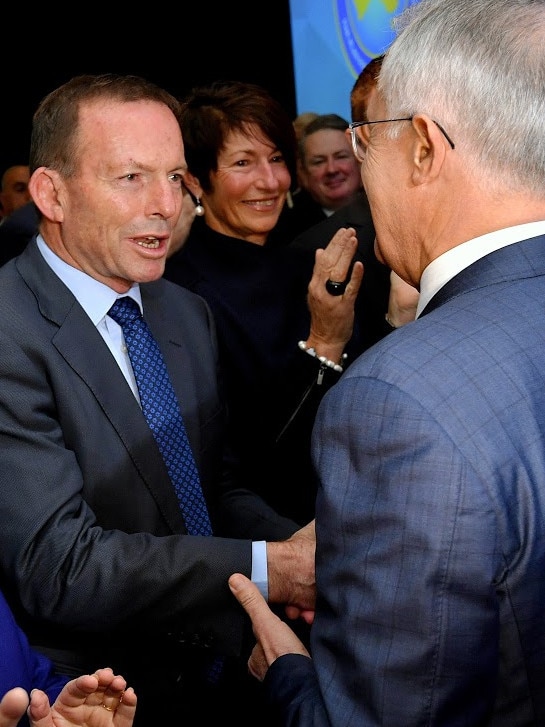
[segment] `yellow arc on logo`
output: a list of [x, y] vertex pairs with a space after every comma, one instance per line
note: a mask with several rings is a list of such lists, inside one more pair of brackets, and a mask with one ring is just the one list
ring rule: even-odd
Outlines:
[[[354, 4], [356, 8], [358, 19], [359, 21], [363, 17], [366, 12], [371, 0], [354, 0]], [[386, 9], [389, 13], [393, 13], [397, 8], [398, 4], [398, 0], [380, 0]]]

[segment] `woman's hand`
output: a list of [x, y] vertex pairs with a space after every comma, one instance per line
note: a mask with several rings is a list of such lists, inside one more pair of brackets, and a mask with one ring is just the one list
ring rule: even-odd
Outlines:
[[[363, 264], [359, 261], [352, 263], [358, 243], [354, 228], [340, 228], [335, 234], [326, 248], [317, 250], [313, 273], [308, 289], [308, 304], [311, 315], [310, 333], [306, 342], [308, 348], [314, 348], [318, 356], [323, 356], [340, 364], [343, 351], [352, 335], [354, 323], [354, 306], [364, 273]], [[325, 288], [328, 280], [347, 284], [341, 295], [333, 295]]]
[[27, 709], [31, 727], [132, 727], [135, 714], [137, 699], [134, 690], [127, 687], [125, 679], [119, 675], [115, 675], [110, 668], [98, 669], [93, 675], [83, 675], [68, 682], [51, 706], [46, 693], [38, 689], [33, 689], [29, 698], [25, 690], [18, 687], [7, 692], [0, 703], [0, 727], [15, 727]]

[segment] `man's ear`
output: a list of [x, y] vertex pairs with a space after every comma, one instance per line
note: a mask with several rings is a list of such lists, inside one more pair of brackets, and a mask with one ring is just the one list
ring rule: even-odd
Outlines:
[[188, 171], [186, 171], [183, 176], [184, 186], [190, 191], [194, 198], [201, 199], [203, 191], [199, 181], [195, 176]]
[[64, 214], [61, 200], [63, 183], [59, 174], [54, 170], [44, 167], [39, 167], [32, 175], [29, 182], [29, 190], [34, 202], [44, 217], [55, 222], [62, 222], [64, 218]]
[[418, 114], [413, 117], [412, 124], [416, 133], [413, 150], [413, 171], [412, 178], [415, 185], [424, 184], [434, 180], [441, 172], [447, 153], [450, 149], [447, 141], [437, 124], [428, 116], [424, 114]]

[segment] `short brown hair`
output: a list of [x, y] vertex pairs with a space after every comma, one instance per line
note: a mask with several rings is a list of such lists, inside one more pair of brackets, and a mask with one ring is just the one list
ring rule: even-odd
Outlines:
[[366, 66], [362, 69], [351, 90], [350, 99], [352, 121], [363, 121], [367, 120], [367, 104], [370, 91], [376, 86], [377, 78], [381, 68], [384, 55], [382, 54], [370, 60]]
[[217, 81], [207, 85], [193, 88], [183, 101], [182, 120], [181, 124], [186, 159], [189, 171], [198, 179], [203, 189], [209, 193], [211, 172], [217, 171], [218, 156], [224, 147], [228, 134], [233, 131], [246, 133], [248, 126], [256, 126], [280, 151], [292, 176], [295, 172], [296, 146], [296, 138], [291, 118], [280, 103], [264, 88], [255, 84], [238, 81]]
[[109, 99], [120, 102], [151, 101], [164, 104], [171, 109], [179, 122], [180, 116], [180, 105], [177, 99], [168, 92], [152, 82], [138, 76], [130, 75], [103, 74], [99, 75], [82, 75], [74, 77], [48, 94], [40, 103], [33, 117], [30, 146], [29, 163], [31, 173], [36, 169], [43, 166], [55, 169], [65, 176], [73, 174], [77, 166], [77, 150], [76, 145], [78, 136], [79, 110], [82, 103], [105, 99]]

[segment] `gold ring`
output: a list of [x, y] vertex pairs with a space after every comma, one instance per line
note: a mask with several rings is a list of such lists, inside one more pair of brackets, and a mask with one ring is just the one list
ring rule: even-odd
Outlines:
[[110, 712], [112, 712], [116, 710], [116, 707], [110, 707], [108, 706], [104, 703], [102, 703], [101, 706], [105, 709]]

